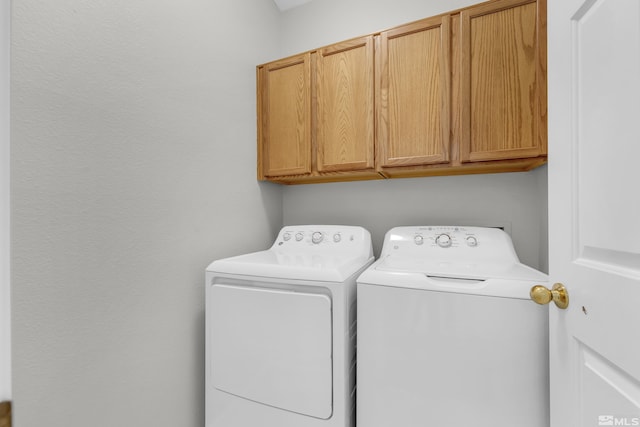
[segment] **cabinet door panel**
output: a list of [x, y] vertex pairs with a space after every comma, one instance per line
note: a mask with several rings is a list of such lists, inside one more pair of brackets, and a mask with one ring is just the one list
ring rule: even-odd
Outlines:
[[546, 47], [540, 31], [544, 17], [538, 10], [538, 4], [529, 0], [505, 0], [461, 11], [461, 24], [462, 90], [461, 109], [462, 121], [461, 158], [462, 162], [536, 157], [546, 153], [546, 81], [544, 76], [546, 71], [541, 44]]
[[378, 114], [378, 138], [380, 150], [380, 163], [382, 167], [420, 165], [449, 162], [450, 145], [450, 74], [449, 15], [427, 19], [382, 33], [380, 41], [379, 75]]
[[373, 69], [373, 36], [368, 36], [341, 43], [322, 49], [318, 52], [317, 65], [317, 141], [317, 171], [352, 171], [374, 168]]
[[265, 177], [307, 174], [311, 172], [311, 137], [310, 132], [311, 126], [310, 119], [311, 111], [310, 104], [311, 100], [310, 83], [310, 56], [309, 53], [269, 64], [262, 69], [260, 86], [262, 90], [258, 116], [262, 126], [260, 140], [262, 159], [263, 173]]

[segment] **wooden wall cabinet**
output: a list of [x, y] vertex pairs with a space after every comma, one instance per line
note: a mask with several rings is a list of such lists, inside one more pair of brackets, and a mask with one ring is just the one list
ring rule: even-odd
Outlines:
[[376, 75], [379, 79], [377, 84], [378, 128], [377, 138], [379, 151], [378, 170], [385, 175], [385, 169], [397, 167], [449, 163], [451, 146], [450, 139], [450, 51], [449, 47], [450, 17], [445, 15], [424, 20], [381, 33]]
[[545, 22], [546, 10], [538, 10], [545, 3], [528, 0], [501, 0], [463, 10], [460, 14], [461, 26], [460, 44], [461, 48], [461, 109], [462, 131], [460, 144], [461, 162], [469, 162], [529, 158], [535, 158], [546, 154], [546, 51]]
[[546, 163], [546, 0], [495, 0], [326, 47], [258, 67], [258, 178], [287, 184], [384, 178], [520, 171], [528, 170]]
[[316, 166], [317, 172], [345, 172], [368, 171], [368, 175], [376, 176], [374, 169], [374, 72], [373, 68], [374, 54], [373, 35], [319, 49], [317, 53], [316, 74], [316, 106], [314, 127], [316, 140], [315, 149], [317, 155]]
[[270, 179], [281, 176], [307, 175], [311, 173], [311, 82], [310, 78], [311, 58], [309, 53], [273, 62], [258, 69], [258, 160], [258, 174], [260, 179]]
[[375, 171], [374, 68], [374, 36], [367, 36], [333, 45], [311, 52], [277, 61], [258, 67], [258, 178], [283, 183], [306, 183], [383, 178]]

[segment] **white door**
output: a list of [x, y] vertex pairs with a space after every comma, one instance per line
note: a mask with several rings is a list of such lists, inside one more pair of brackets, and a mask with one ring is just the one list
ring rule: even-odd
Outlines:
[[640, 0], [548, 0], [549, 162], [550, 276], [552, 281], [564, 283], [571, 297], [566, 311], [550, 305], [551, 397], [551, 419], [553, 427], [640, 425]]

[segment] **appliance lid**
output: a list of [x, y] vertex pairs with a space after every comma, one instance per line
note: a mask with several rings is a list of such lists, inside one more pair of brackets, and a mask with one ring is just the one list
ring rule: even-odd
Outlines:
[[381, 272], [393, 272], [420, 273], [432, 277], [475, 280], [500, 279], [535, 281], [547, 281], [547, 275], [518, 262], [503, 263], [499, 262], [475, 262], [470, 259], [457, 261], [419, 258], [389, 255], [380, 260], [373, 268]]
[[289, 253], [271, 249], [262, 251], [214, 261], [207, 269], [208, 272], [249, 276], [285, 279], [331, 282], [343, 282], [367, 265], [373, 262], [373, 256], [359, 255], [338, 252], [333, 254], [321, 253]]
[[206, 270], [215, 273], [271, 278], [331, 282], [343, 282], [374, 261], [370, 233], [364, 228], [357, 226], [331, 225], [298, 225], [296, 226], [286, 226], [281, 229], [272, 246], [266, 250], [214, 261]]
[[548, 279], [547, 275], [521, 263], [518, 258], [509, 235], [501, 229], [484, 227], [460, 226], [409, 226], [407, 227], [396, 227], [388, 231], [385, 237], [381, 258], [360, 275], [357, 280], [358, 284], [367, 284], [391, 287], [512, 298], [528, 299], [531, 286], [538, 283], [546, 283]]
[[548, 282], [548, 275], [520, 263], [486, 264], [475, 264], [460, 262], [442, 262], [426, 260], [411, 260], [399, 257], [388, 256], [374, 263], [357, 278], [358, 285], [372, 285], [396, 288], [486, 296], [521, 299], [528, 300], [530, 288], [535, 284], [544, 284]]

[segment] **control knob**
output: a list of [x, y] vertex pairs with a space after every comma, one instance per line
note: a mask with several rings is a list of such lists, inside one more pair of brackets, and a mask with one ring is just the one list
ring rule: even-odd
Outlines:
[[422, 245], [424, 241], [424, 239], [422, 235], [418, 235], [414, 236], [414, 243], [417, 245]]
[[335, 243], [339, 243], [341, 240], [341, 235], [338, 233], [336, 233], [335, 235], [334, 233], [333, 240]]
[[451, 237], [447, 234], [441, 234], [436, 238], [436, 242], [439, 247], [445, 248], [450, 247], [452, 243], [452, 241]]
[[285, 232], [283, 235], [283, 240], [286, 241], [290, 240], [291, 236], [292, 235], [288, 232]]
[[314, 232], [312, 235], [312, 242], [315, 244], [319, 244], [323, 239], [323, 234], [320, 232]]
[[478, 245], [478, 243], [477, 238], [473, 236], [470, 236], [466, 238], [467, 245], [471, 247], [474, 247]]
[[295, 237], [296, 241], [300, 241], [302, 240], [304, 236], [302, 232], [297, 232], [299, 233], [296, 233]]

